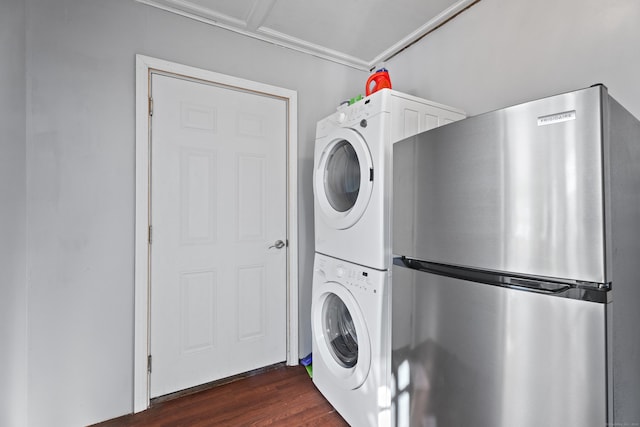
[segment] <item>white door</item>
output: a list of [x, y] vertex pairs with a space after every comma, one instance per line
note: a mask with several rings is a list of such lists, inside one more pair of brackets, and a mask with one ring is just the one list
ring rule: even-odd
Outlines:
[[153, 109], [151, 120], [151, 299], [150, 353], [152, 358], [150, 396], [155, 397], [283, 361], [286, 357], [286, 247], [275, 242], [286, 241], [286, 154], [287, 120], [286, 102], [280, 98], [153, 73], [151, 82]]

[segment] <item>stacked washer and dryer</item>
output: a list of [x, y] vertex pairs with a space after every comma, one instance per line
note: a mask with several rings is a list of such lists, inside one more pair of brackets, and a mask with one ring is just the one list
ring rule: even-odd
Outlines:
[[351, 426], [388, 426], [391, 422], [390, 276], [391, 272], [391, 188], [392, 144], [407, 137], [465, 117], [463, 111], [388, 89], [383, 89], [319, 121], [317, 125], [314, 159], [314, 177], [315, 251], [311, 312], [313, 364], [313, 383]]

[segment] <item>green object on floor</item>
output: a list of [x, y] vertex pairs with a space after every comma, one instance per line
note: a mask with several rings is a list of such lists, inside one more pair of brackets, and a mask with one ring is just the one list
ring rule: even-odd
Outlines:
[[313, 371], [312, 364], [305, 366], [305, 368], [311, 379], [313, 376]]

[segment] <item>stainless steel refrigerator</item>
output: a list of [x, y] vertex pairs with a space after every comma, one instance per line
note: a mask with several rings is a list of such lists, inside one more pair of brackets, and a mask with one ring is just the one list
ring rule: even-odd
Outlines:
[[444, 427], [572, 427], [640, 426], [640, 122], [609, 95], [606, 86], [596, 86], [534, 101], [462, 120], [403, 140], [393, 146], [393, 217], [392, 324], [393, 418], [397, 426]]

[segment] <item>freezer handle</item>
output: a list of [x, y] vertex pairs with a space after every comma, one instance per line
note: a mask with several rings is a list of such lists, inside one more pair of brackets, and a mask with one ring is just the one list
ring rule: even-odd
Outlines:
[[513, 288], [527, 290], [535, 292], [550, 294], [557, 294], [568, 291], [572, 287], [566, 284], [546, 282], [541, 282], [518, 278], [508, 277], [504, 277], [502, 283], [505, 285]]
[[585, 300], [602, 303], [608, 301], [608, 287], [600, 286], [596, 284], [576, 283], [570, 283], [544, 278], [533, 278], [475, 269], [436, 263], [402, 257], [394, 258], [394, 264], [403, 267], [433, 274], [451, 277], [463, 280], [476, 282], [526, 291], [568, 298]]

